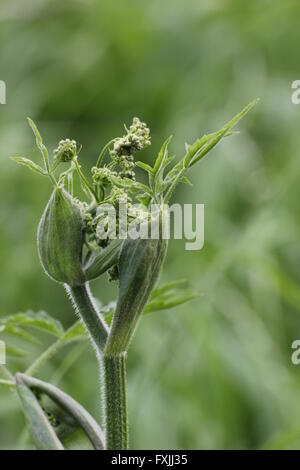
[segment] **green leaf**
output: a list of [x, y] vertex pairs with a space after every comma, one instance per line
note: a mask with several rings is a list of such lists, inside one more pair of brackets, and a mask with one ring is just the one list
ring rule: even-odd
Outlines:
[[163, 183], [163, 173], [166, 166], [172, 161], [174, 157], [168, 158], [168, 146], [173, 136], [169, 136], [163, 144], [159, 152], [154, 166], [153, 173], [151, 177], [151, 187], [154, 188], [154, 191], [156, 195], [160, 193], [161, 191], [161, 187]]
[[29, 159], [23, 157], [19, 157], [17, 156], [15, 157], [10, 157], [10, 159], [21, 165], [22, 165], [28, 168], [32, 171], [36, 173], [40, 174], [44, 176], [47, 176], [47, 172], [44, 170], [38, 165]]
[[30, 312], [14, 314], [9, 316], [0, 318], [0, 325], [4, 325], [5, 328], [18, 327], [22, 327], [26, 326], [34, 328], [40, 330], [58, 337], [62, 335], [64, 331], [62, 326], [60, 322], [49, 315], [46, 312], [42, 311], [36, 313], [29, 311]]
[[143, 206], [148, 207], [151, 201], [151, 196], [148, 194], [145, 193], [138, 195], [136, 198]]
[[29, 333], [23, 330], [23, 329], [8, 323], [8, 324], [4, 325], [1, 325], [0, 330], [1, 333], [7, 334], [11, 336], [17, 337], [24, 340], [25, 341], [30, 342], [34, 344], [40, 344], [40, 342], [36, 337]]
[[183, 159], [182, 162], [182, 167], [187, 168], [188, 168], [193, 157], [204, 147], [215, 138], [219, 137], [221, 131], [216, 131], [216, 132], [208, 134], [209, 135], [204, 135], [200, 138], [197, 139], [192, 145], [186, 144], [186, 154]]
[[200, 152], [195, 154], [192, 159], [189, 166], [193, 165], [206, 155], [211, 149], [217, 145], [217, 144], [223, 137], [228, 136], [229, 132], [248, 112], [258, 103], [259, 99], [256, 99], [251, 102], [239, 113], [233, 118], [219, 131], [215, 135], [208, 145]]
[[168, 202], [176, 186], [182, 179], [185, 175], [185, 172], [192, 166], [200, 160], [222, 140], [222, 138], [232, 135], [231, 129], [249, 112], [258, 101], [257, 99], [251, 102], [239, 113], [218, 131], [208, 135], [205, 135], [199, 139], [197, 139], [193, 145], [186, 145], [187, 152], [181, 161], [176, 164], [169, 172], [165, 180], [165, 190], [169, 185], [169, 188], [165, 196], [165, 203], [169, 203]]
[[[155, 180], [155, 193], [156, 195], [161, 194], [163, 193], [166, 187], [166, 181], [164, 178], [164, 169], [174, 160], [175, 156], [170, 156], [172, 157], [167, 157], [162, 164], [159, 170], [156, 175]], [[169, 182], [167, 182], [167, 185], [169, 185]]]
[[27, 369], [26, 372], [29, 375], [34, 375], [41, 367], [44, 363], [52, 358], [56, 354], [65, 346], [73, 342], [81, 341], [87, 339], [87, 333], [80, 320], [76, 322], [68, 329], [54, 342], [37, 358], [34, 361]]
[[39, 146], [43, 144], [42, 138], [38, 130], [36, 125], [32, 119], [28, 117], [27, 119], [30, 126], [36, 138], [37, 145]]
[[99, 308], [100, 313], [105, 317], [105, 320], [108, 325], [109, 326], [110, 326], [116, 307], [117, 302], [116, 301], [112, 301], [105, 305], [101, 305]]
[[152, 300], [175, 288], [185, 287], [188, 285], [188, 281], [185, 279], [179, 279], [181, 280], [176, 280], [169, 283], [163, 284], [164, 285], [158, 287], [153, 290], [150, 300]]
[[64, 333], [61, 339], [63, 342], [68, 343], [78, 341], [85, 339], [87, 339], [87, 332], [84, 326], [81, 322], [82, 321], [78, 320]]
[[175, 291], [169, 299], [159, 299], [150, 301], [145, 309], [144, 313], [148, 313], [161, 310], [170, 309], [175, 307], [193, 300], [197, 298], [199, 294], [192, 290], [187, 290], [181, 292], [176, 295]]
[[149, 302], [144, 310], [144, 313], [149, 313], [155, 311], [163, 310], [172, 308], [193, 300], [199, 296], [198, 292], [194, 290], [188, 289], [180, 289], [187, 285], [187, 281], [183, 280], [178, 280], [164, 285], [155, 289], [152, 294]]
[[54, 430], [48, 420], [32, 391], [24, 383], [22, 374], [16, 374], [17, 391], [22, 404], [27, 423], [27, 427], [38, 450], [64, 450], [64, 449]]
[[189, 179], [185, 176], [184, 175], [179, 179], [179, 183], [180, 182], [189, 186], [192, 187], [193, 185]]
[[136, 163], [136, 167], [137, 166], [143, 169], [149, 173], [150, 174], [154, 173], [153, 172], [153, 168], [149, 165], [141, 161], [137, 161]]
[[156, 175], [165, 159], [168, 155], [168, 146], [173, 136], [172, 135], [168, 137], [163, 144], [159, 152], [156, 160], [154, 166], [153, 170], [153, 174]]
[[110, 176], [110, 179], [113, 184], [118, 187], [126, 189], [131, 192], [144, 192], [148, 194], [152, 195], [150, 188], [146, 185], [128, 178], [121, 178], [117, 176]]
[[[145, 314], [156, 311], [168, 309], [178, 306], [193, 300], [200, 296], [197, 291], [190, 289], [185, 289], [188, 284], [188, 280], [176, 280], [169, 283], [167, 283], [154, 289], [152, 293], [149, 301], [143, 312]], [[109, 304], [99, 307], [100, 312], [105, 318], [105, 319], [109, 326], [111, 323], [116, 306], [116, 302], [110, 302]]]

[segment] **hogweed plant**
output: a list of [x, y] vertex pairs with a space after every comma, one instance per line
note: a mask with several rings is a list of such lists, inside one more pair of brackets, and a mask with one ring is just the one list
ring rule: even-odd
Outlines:
[[[27, 167], [50, 181], [52, 192], [39, 224], [37, 241], [40, 260], [45, 273], [53, 280], [64, 286], [78, 319], [68, 330], [64, 330], [60, 323], [44, 313], [22, 313], [0, 318], [0, 331], [8, 337], [16, 336], [24, 341], [35, 342], [34, 329], [38, 329], [55, 336], [55, 340], [25, 371], [13, 374], [4, 366], [0, 366], [5, 378], [0, 380], [0, 385], [16, 391], [25, 414], [27, 427], [37, 449], [69, 449], [80, 436], [79, 446], [101, 449], [121, 450], [128, 449], [128, 424], [126, 402], [126, 356], [138, 323], [143, 313], [171, 308], [193, 299], [198, 294], [187, 288], [184, 281], [175, 281], [155, 288], [166, 256], [168, 241], [163, 232], [167, 206], [179, 182], [189, 184], [186, 173], [224, 138], [233, 134], [232, 128], [255, 105], [254, 100], [220, 130], [197, 139], [192, 145], [186, 145], [185, 154], [176, 164], [168, 152], [171, 137], [164, 142], [153, 165], [134, 160], [136, 153], [151, 145], [150, 130], [136, 117], [123, 136], [111, 140], [102, 150], [88, 177], [83, 173], [79, 161], [80, 148], [74, 140], [66, 139], [60, 141], [51, 158], [34, 122], [29, 119], [43, 162], [42, 166], [22, 157], [13, 157], [14, 161]], [[104, 411], [105, 421], [103, 430], [91, 415], [71, 397], [57, 387], [35, 377], [45, 362], [66, 345], [85, 340], [87, 336], [92, 343], [99, 366], [103, 386], [99, 394], [99, 401]], [[118, 282], [118, 299], [105, 306], [96, 303], [89, 286], [90, 281], [95, 280], [107, 272], [110, 279]], [[136, 233], [155, 224], [156, 237], [131, 236], [132, 230]], [[148, 185], [136, 180], [135, 167], [143, 169], [148, 175]], [[76, 181], [80, 182], [84, 199], [80, 200], [73, 195], [73, 186]], [[7, 354], [17, 355], [23, 353], [7, 342]], [[107, 209], [107, 205], [115, 209], [114, 216]]]

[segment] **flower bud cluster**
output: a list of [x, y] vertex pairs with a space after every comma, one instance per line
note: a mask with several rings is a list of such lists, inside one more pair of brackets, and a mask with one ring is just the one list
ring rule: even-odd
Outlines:
[[134, 170], [135, 166], [133, 155], [135, 152], [143, 149], [151, 145], [150, 131], [146, 124], [140, 121], [136, 116], [126, 135], [122, 137], [117, 138], [114, 143], [113, 148], [110, 152], [111, 159], [117, 164], [118, 164], [121, 170], [119, 176], [124, 177], [135, 180], [135, 174]]
[[[127, 129], [127, 134], [114, 140], [114, 143], [110, 151], [111, 162], [106, 166], [100, 167], [96, 166], [91, 169], [93, 182], [96, 187], [99, 185], [98, 189], [102, 188], [100, 204], [96, 207], [80, 201], [76, 200], [76, 204], [79, 208], [83, 224], [83, 233], [85, 246], [90, 252], [99, 248], [106, 248], [115, 237], [118, 236], [121, 229], [121, 216], [123, 221], [124, 213], [122, 207], [120, 213], [120, 204], [126, 204], [127, 225], [134, 220], [144, 220], [139, 210], [133, 208], [133, 201], [129, 194], [135, 179], [135, 174], [134, 170], [135, 166], [133, 154], [137, 151], [144, 149], [151, 144], [149, 128], [142, 122], [138, 118], [134, 118], [131, 127]], [[61, 141], [54, 153], [58, 162], [63, 161], [70, 161], [77, 155], [77, 147], [76, 142], [68, 139]], [[116, 279], [118, 276], [117, 268], [113, 267], [109, 274], [112, 279]], [[105, 207], [106, 203], [112, 205], [115, 209], [115, 214], [108, 211]], [[125, 178], [131, 179], [132, 183], [123, 180]]]
[[121, 203], [127, 204], [127, 207], [131, 207], [131, 204], [132, 200], [125, 190], [114, 186], [111, 191], [110, 196], [110, 203], [116, 207], [116, 208], [120, 206], [118, 205]]
[[117, 172], [113, 171], [106, 167], [100, 167], [102, 168], [94, 167], [91, 169], [93, 181], [96, 183], [99, 183], [103, 185], [103, 186], [108, 185], [112, 183], [112, 178], [118, 176]]

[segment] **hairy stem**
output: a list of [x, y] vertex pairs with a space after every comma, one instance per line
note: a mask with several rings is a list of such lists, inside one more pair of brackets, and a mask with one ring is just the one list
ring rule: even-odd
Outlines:
[[104, 360], [105, 382], [105, 400], [106, 422], [106, 445], [108, 450], [124, 450], [128, 449], [128, 434], [127, 411], [126, 388], [126, 354], [124, 353], [117, 355], [108, 355], [104, 353], [103, 360]]
[[96, 306], [90, 291], [88, 283], [84, 285], [72, 287], [65, 285], [66, 290], [72, 300], [74, 308], [85, 325], [97, 353], [98, 359], [100, 359], [106, 344], [108, 333], [108, 328], [102, 316], [99, 312]]

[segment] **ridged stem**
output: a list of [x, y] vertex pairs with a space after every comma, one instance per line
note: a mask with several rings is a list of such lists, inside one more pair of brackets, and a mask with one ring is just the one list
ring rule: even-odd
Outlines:
[[105, 399], [106, 421], [106, 448], [109, 450], [128, 450], [128, 433], [127, 410], [126, 387], [126, 353], [112, 356], [104, 353], [103, 357], [105, 377]]

